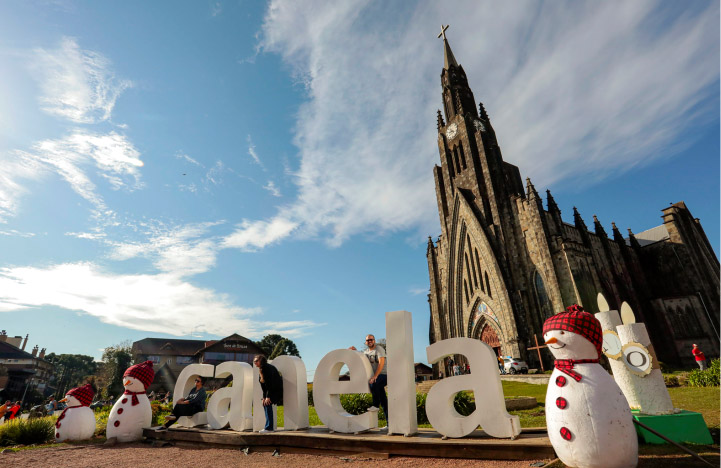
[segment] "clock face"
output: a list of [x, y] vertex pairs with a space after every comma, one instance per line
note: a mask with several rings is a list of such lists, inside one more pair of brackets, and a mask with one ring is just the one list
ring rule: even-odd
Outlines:
[[446, 130], [446, 134], [447, 138], [452, 139], [457, 135], [457, 133], [458, 129], [456, 124], [454, 123], [453, 123], [448, 126]]
[[474, 125], [477, 131], [485, 132], [486, 130], [484, 124], [479, 120], [475, 120], [474, 123]]

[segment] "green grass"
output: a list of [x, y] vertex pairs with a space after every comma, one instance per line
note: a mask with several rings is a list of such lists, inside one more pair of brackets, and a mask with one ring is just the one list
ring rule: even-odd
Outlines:
[[502, 381], [503, 391], [506, 398], [520, 397], [523, 396], [536, 398], [537, 402], [541, 404], [545, 403], [545, 399], [547, 390], [547, 385], [530, 384], [521, 382], [509, 381]]
[[668, 389], [670, 396], [675, 407], [687, 410], [701, 413], [708, 427], [713, 428], [719, 428], [719, 417], [720, 406], [719, 402], [720, 394], [720, 387], [676, 387]]
[[[310, 426], [320, 426], [324, 424], [319, 418], [314, 407], [309, 405], [309, 420]], [[282, 406], [278, 406], [277, 410], [278, 424], [279, 428], [284, 426], [284, 414]], [[379, 426], [383, 426], [386, 425], [386, 421], [382, 419], [379, 419]]]

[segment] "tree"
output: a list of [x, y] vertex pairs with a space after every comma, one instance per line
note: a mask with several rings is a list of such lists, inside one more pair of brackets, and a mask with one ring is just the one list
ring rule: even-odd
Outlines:
[[294, 342], [293, 341], [278, 334], [268, 334], [260, 341], [255, 343], [258, 347], [262, 349], [265, 354], [269, 356], [269, 359], [273, 359], [278, 356], [283, 355], [288, 355], [300, 357], [300, 355]]
[[105, 348], [102, 359], [105, 364], [104, 371], [108, 380], [104, 390], [106, 397], [112, 396], [116, 397], [124, 391], [123, 382], [123, 375], [132, 362], [131, 345], [129, 341], [125, 341], [116, 345]]
[[50, 353], [43, 358], [55, 366], [55, 375], [56, 397], [59, 399], [63, 397], [67, 391], [81, 384], [87, 376], [92, 375], [96, 372], [97, 366], [92, 356], [77, 354], [60, 354]]

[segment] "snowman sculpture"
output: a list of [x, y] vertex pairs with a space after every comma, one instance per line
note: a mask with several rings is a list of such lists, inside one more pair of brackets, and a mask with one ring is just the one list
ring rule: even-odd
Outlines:
[[125, 391], [116, 402], [111, 410], [108, 420], [106, 434], [108, 439], [116, 438], [118, 442], [130, 442], [142, 439], [143, 429], [151, 426], [152, 420], [152, 411], [149, 399], [146, 394], [146, 389], [152, 382], [154, 378], [153, 361], [145, 361], [145, 362], [129, 367], [124, 374], [123, 378]]
[[623, 394], [613, 378], [599, 363], [603, 338], [600, 322], [591, 314], [583, 311], [582, 307], [575, 305], [545, 321], [543, 329], [545, 341], [555, 358], [554, 369], [549, 382], [546, 399], [546, 418], [549, 438], [560, 460], [569, 467], [580, 468], [634, 468], [638, 461], [638, 442], [629, 406]]
[[74, 388], [68, 391], [65, 398], [60, 402], [65, 402], [67, 405], [58, 418], [55, 424], [55, 438], [57, 442], [62, 442], [68, 440], [85, 440], [91, 438], [94, 434], [96, 427], [96, 422], [93, 410], [89, 408], [91, 402], [95, 393], [95, 389], [92, 384], [86, 384], [80, 387]]

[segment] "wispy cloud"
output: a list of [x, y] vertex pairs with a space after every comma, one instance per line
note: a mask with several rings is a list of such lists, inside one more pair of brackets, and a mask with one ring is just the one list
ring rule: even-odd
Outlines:
[[279, 216], [268, 221], [244, 221], [237, 227], [235, 231], [224, 239], [220, 245], [224, 248], [236, 248], [247, 251], [251, 251], [263, 248], [285, 238], [293, 232], [297, 227], [297, 223], [287, 218]]
[[27, 238], [34, 237], [36, 233], [26, 232], [22, 232], [12, 229], [10, 230], [0, 230], [0, 235], [2, 235], [12, 237], [20, 237]]
[[125, 260], [138, 257], [150, 259], [158, 270], [175, 276], [182, 277], [203, 273], [212, 268], [215, 264], [219, 247], [215, 239], [207, 235], [212, 227], [225, 223], [218, 221], [168, 227], [158, 222], [153, 222], [147, 229], [148, 241], [120, 242], [106, 241], [111, 247], [110, 259], [119, 260]]
[[181, 151], [178, 151], [174, 156], [178, 159], [184, 160], [189, 163], [200, 167], [204, 167], [204, 165], [196, 160], [185, 153]]
[[[718, 119], [712, 95], [717, 92], [719, 72], [718, 3], [671, 8], [655, 2], [560, 2], [534, 5], [472, 1], [455, 3], [452, 11], [439, 4], [397, 4], [380, 15], [372, 2], [321, 4], [274, 0], [268, 7], [261, 40], [263, 50], [278, 53], [307, 89], [307, 100], [298, 111], [294, 137], [301, 163], [295, 173], [299, 195], [292, 204], [280, 206], [270, 222], [247, 222], [244, 233], [282, 218], [295, 228], [279, 232], [325, 237], [333, 246], [358, 233], [414, 229], [425, 235], [438, 229], [431, 167], [439, 162], [436, 146], [435, 109], [441, 107], [439, 74], [442, 66], [442, 43], [435, 36], [440, 16], [453, 25], [448, 34], [457, 59], [463, 64], [477, 99], [486, 103], [506, 160], [517, 165], [541, 187], [574, 177], [592, 181], [669, 154], [668, 145], [684, 133], [691, 142], [693, 126]], [[249, 153], [260, 163], [250, 141]]]
[[275, 185], [275, 183], [271, 180], [269, 180], [263, 188], [268, 191], [275, 197], [281, 197], [282, 195], [280, 191]]
[[[247, 308], [235, 306], [227, 296], [209, 289], [195, 286], [176, 276], [167, 274], [149, 275], [122, 275], [104, 271], [97, 265], [90, 263], [66, 263], [45, 268], [25, 267], [0, 269], [0, 312], [25, 310], [43, 306], [54, 306], [91, 315], [106, 323], [137, 330], [180, 335], [196, 332], [205, 332], [218, 335], [226, 335], [228, 330], [234, 330], [250, 338], [259, 338], [268, 333], [277, 333], [291, 337], [297, 337], [305, 334], [317, 324], [311, 321], [291, 321], [283, 322], [263, 320], [263, 309], [258, 307]], [[198, 317], [204, 318], [200, 327]]]
[[117, 79], [111, 69], [111, 62], [99, 53], [81, 49], [75, 38], [65, 37], [57, 49], [36, 49], [33, 69], [40, 83], [42, 94], [39, 100], [42, 108], [47, 113], [61, 117], [77, 123], [93, 123], [110, 119], [118, 95], [133, 84], [128, 80]]
[[202, 180], [206, 184], [218, 185], [222, 183], [222, 175], [226, 168], [222, 161], [218, 160], [207, 172]]
[[108, 218], [112, 216], [112, 211], [107, 206], [89, 172], [90, 168], [94, 166], [93, 174], [105, 180], [111, 189], [135, 190], [142, 187], [140, 169], [143, 165], [140, 154], [126, 136], [113, 132], [106, 134], [100, 134], [79, 129], [63, 138], [44, 140], [36, 143], [27, 151], [16, 151], [0, 155], [0, 162], [4, 168], [0, 176], [0, 221], [16, 214], [18, 207], [18, 198], [27, 191], [22, 180], [36, 180], [54, 173], [62, 177], [77, 194], [92, 204], [96, 216]]
[[264, 171], [266, 169], [265, 168], [258, 155], [256, 151], [256, 148], [252, 141], [251, 135], [248, 135], [246, 140], [248, 145], [248, 153], [252, 158], [256, 164], [260, 166]]
[[408, 291], [413, 295], [421, 295], [430, 293], [428, 288], [412, 288]]
[[212, 6], [211, 7], [211, 14], [214, 18], [215, 17], [221, 14], [223, 10], [221, 2], [214, 2]]

